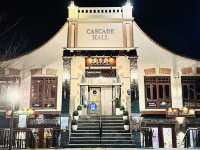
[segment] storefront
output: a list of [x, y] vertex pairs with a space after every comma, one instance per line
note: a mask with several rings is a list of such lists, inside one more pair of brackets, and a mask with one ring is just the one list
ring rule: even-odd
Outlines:
[[[109, 9], [101, 7], [102, 8], [91, 8], [77, 7], [73, 3], [67, 8], [69, 9], [68, 28], [68, 42], [63, 54], [64, 66], [64, 83], [63, 87], [66, 89], [68, 96], [64, 94], [62, 103], [68, 100], [69, 102], [69, 113], [72, 113], [80, 105], [84, 106], [84, 110], [82, 115], [115, 115], [115, 100], [119, 99], [124, 107], [130, 112], [131, 110], [131, 77], [132, 63], [137, 61], [137, 52], [133, 45], [133, 30], [132, 26], [133, 21], [132, 14], [132, 6], [114, 7]], [[95, 20], [94, 16], [98, 16], [99, 18]]]
[[[79, 67], [80, 69], [78, 73], [74, 70], [71, 70], [71, 88], [75, 89], [70, 91], [72, 101], [71, 102], [71, 107], [75, 109], [79, 105], [83, 105], [85, 110], [84, 110], [82, 115], [115, 115], [115, 100], [120, 99], [122, 104], [130, 111], [130, 99], [131, 101], [130, 95], [128, 92], [130, 88], [130, 58], [137, 59], [136, 49], [133, 49], [128, 51], [124, 50], [119, 51], [115, 50], [115, 51], [110, 50], [104, 51], [94, 51], [90, 52], [78, 51], [68, 52], [70, 51], [65, 50], [64, 57], [70, 57], [71, 61], [71, 68], [74, 68], [76, 64], [76, 61], [82, 61]], [[122, 71], [127, 76], [122, 75]], [[74, 82], [76, 82], [76, 86], [75, 87]], [[77, 94], [81, 94], [78, 96]]]

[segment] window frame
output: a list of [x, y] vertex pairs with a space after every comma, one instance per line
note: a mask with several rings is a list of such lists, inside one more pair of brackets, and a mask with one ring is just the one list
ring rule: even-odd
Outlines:
[[[56, 109], [57, 107], [57, 99], [58, 81], [58, 77], [56, 76], [32, 76], [31, 79], [30, 96], [30, 107], [34, 109]], [[55, 96], [53, 97], [47, 95], [52, 92], [46, 89], [52, 86], [54, 86], [55, 90], [54, 92]], [[35, 97], [32, 95], [34, 95], [33, 91], [34, 86], [37, 86], [37, 88], [36, 90], [40, 90], [40, 87], [42, 91], [40, 92], [38, 91]], [[34, 79], [37, 83], [38, 81], [42, 82], [41, 85], [33, 85], [34, 81]], [[50, 106], [52, 107], [45, 106], [47, 102], [54, 106]], [[46, 83], [50, 81], [48, 80], [53, 80], [54, 83]], [[40, 106], [33, 106], [35, 102], [36, 105], [37, 104], [42, 105]], [[36, 100], [37, 99], [39, 100]]]
[[[169, 76], [144, 76], [144, 86], [145, 104], [145, 108], [148, 109], [164, 109], [168, 108], [172, 106], [171, 83], [171, 77]], [[161, 94], [160, 95], [160, 91], [159, 87], [162, 87], [162, 94]], [[161, 106], [161, 103], [166, 103], [166, 106]], [[166, 87], [168, 87], [168, 95], [166, 92]], [[150, 91], [148, 94], [147, 91]], [[149, 105], [153, 104], [152, 105], [152, 106]], [[146, 89], [148, 88], [149, 90]], [[150, 92], [150, 96], [149, 94]], [[162, 95], [162, 97], [160, 96]]]
[[[200, 76], [181, 76], [181, 82], [182, 94], [182, 98], [183, 106], [186, 107], [192, 108], [195, 109], [200, 109], [200, 89], [200, 85], [199, 86], [199, 87], [198, 86], [198, 82], [200, 84], [200, 77]], [[193, 98], [190, 97], [191, 93], [192, 93], [191, 88], [192, 85], [194, 89], [193, 90]], [[184, 87], [186, 87], [187, 94], [185, 92]], [[198, 100], [198, 96], [199, 94], [199, 98]], [[188, 97], [183, 97], [185, 96], [188, 95], [186, 96]], [[198, 88], [199, 88], [198, 90], [197, 88]], [[199, 90], [199, 92], [197, 91]], [[184, 95], [185, 93], [186, 95]], [[189, 104], [186, 104], [187, 103]]]

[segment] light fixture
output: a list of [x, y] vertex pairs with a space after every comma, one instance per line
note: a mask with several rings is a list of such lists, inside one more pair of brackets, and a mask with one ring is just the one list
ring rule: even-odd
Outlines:
[[172, 113], [172, 108], [168, 108], [168, 113]]
[[183, 110], [182, 110], [184, 114], [187, 114], [188, 112], [188, 108], [187, 107], [183, 107]]
[[131, 0], [127, 0], [127, 1], [124, 6], [127, 7], [132, 7], [132, 5], [130, 1]]
[[19, 101], [21, 97], [21, 94], [20, 87], [15, 85], [13, 86], [9, 86], [7, 90], [7, 98], [10, 103], [14, 105]]
[[69, 5], [69, 7], [74, 7], [75, 5], [73, 0], [72, 0]]
[[176, 117], [176, 121], [180, 124], [183, 124], [185, 119], [185, 117]]
[[189, 109], [189, 114], [191, 115], [195, 115], [195, 110], [193, 109]]

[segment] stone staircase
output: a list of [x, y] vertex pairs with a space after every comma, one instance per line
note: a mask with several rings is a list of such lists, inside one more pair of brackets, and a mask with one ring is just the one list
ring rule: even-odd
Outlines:
[[123, 120], [122, 116], [81, 116], [79, 120], [78, 121], [78, 130], [76, 131], [72, 131], [71, 135], [69, 139], [69, 147], [81, 148], [82, 147], [118, 147], [116, 148], [122, 147], [124, 148], [135, 147], [132, 140], [130, 131], [125, 131], [123, 125]]

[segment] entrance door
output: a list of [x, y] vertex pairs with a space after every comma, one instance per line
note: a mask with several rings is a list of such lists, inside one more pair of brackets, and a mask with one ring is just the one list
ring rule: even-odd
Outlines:
[[112, 115], [112, 87], [110, 86], [108, 87], [102, 87], [101, 90], [101, 101], [102, 111], [102, 115]]
[[88, 110], [88, 114], [93, 115], [100, 115], [101, 113], [101, 88], [99, 87], [89, 87], [89, 99]]
[[164, 148], [173, 148], [172, 137], [172, 128], [163, 128], [163, 134]]

